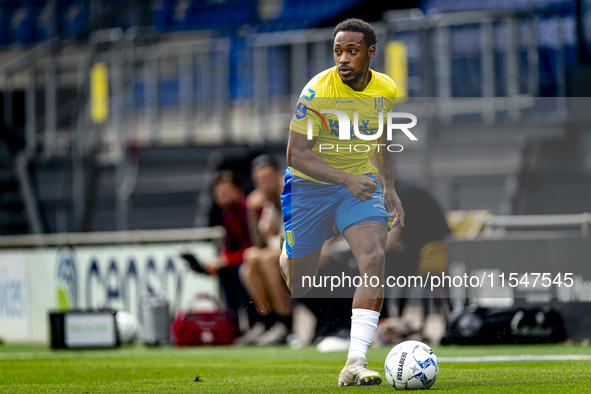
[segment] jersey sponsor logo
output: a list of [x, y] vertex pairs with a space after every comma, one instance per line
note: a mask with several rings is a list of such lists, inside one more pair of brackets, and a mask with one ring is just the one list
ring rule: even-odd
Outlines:
[[[378, 128], [369, 128], [369, 120], [360, 120], [358, 123], [358, 128], [360, 133], [364, 135], [372, 135], [378, 132]], [[328, 119], [330, 130], [330, 135], [338, 137], [339, 135], [339, 120]], [[351, 138], [355, 138], [355, 134], [353, 125], [351, 123], [351, 135], [350, 133]]]
[[307, 115], [308, 107], [303, 103], [299, 103], [296, 107], [295, 112], [295, 116], [297, 120], [300, 120], [306, 117]]
[[339, 104], [350, 104], [354, 103], [354, 100], [336, 100], [336, 103]]
[[295, 243], [295, 239], [292, 231], [286, 231], [286, 235], [287, 241], [290, 247], [293, 247]]
[[309, 88], [308, 87], [304, 93], [303, 93], [301, 97], [309, 101], [311, 101], [314, 99], [315, 95], [315, 91]]

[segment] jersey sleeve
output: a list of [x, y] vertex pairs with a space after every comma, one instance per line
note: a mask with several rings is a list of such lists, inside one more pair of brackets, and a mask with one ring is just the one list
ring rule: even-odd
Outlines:
[[389, 107], [390, 112], [393, 112], [394, 108], [393, 107], [395, 103], [395, 100], [397, 96], [397, 86], [393, 80], [392, 80], [390, 97], [388, 98], [391, 102], [391, 106], [390, 104]]
[[297, 102], [293, 116], [290, 125], [290, 129], [301, 134], [308, 134], [308, 121], [311, 120], [313, 135], [314, 137], [318, 137], [321, 127], [320, 110], [319, 99], [315, 98], [316, 92], [311, 87], [306, 86], [303, 91]]

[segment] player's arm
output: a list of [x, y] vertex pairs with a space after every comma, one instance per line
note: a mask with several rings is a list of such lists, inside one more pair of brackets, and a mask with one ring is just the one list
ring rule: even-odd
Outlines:
[[287, 152], [287, 159], [288, 165], [317, 180], [334, 184], [338, 184], [347, 188], [352, 195], [361, 201], [365, 201], [372, 198], [372, 193], [378, 188], [373, 179], [363, 175], [353, 175], [330, 166], [325, 160], [312, 150], [316, 143], [317, 138], [315, 137], [309, 140], [306, 135], [290, 130]]
[[381, 137], [378, 140], [379, 151], [376, 149], [373, 156], [375, 165], [382, 179], [383, 196], [386, 208], [394, 218], [393, 226], [400, 222], [401, 226], [404, 226], [404, 213], [400, 199], [397, 194], [394, 187], [394, 181], [392, 155], [385, 147], [388, 142], [386, 133], [383, 133]]
[[263, 207], [263, 203], [265, 198], [262, 192], [256, 189], [247, 196], [246, 202], [247, 210], [247, 215], [249, 231], [253, 244], [259, 247], [265, 247], [265, 241], [263, 236], [259, 230], [259, 223], [261, 219]]

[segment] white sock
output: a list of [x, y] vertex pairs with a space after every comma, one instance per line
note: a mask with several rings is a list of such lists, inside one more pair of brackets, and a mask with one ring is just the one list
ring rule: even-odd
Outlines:
[[373, 339], [378, 324], [380, 313], [372, 310], [362, 309], [352, 309], [351, 341], [348, 354], [348, 358], [359, 357], [366, 358], [367, 350]]

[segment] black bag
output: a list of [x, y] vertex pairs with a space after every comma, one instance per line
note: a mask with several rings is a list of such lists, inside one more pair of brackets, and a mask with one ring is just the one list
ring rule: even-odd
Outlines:
[[564, 341], [566, 337], [562, 317], [557, 311], [550, 308], [517, 307], [506, 309], [492, 309], [468, 307], [461, 310], [452, 312], [448, 317], [445, 337], [441, 341], [441, 345], [452, 344], [509, 344], [554, 343]]

